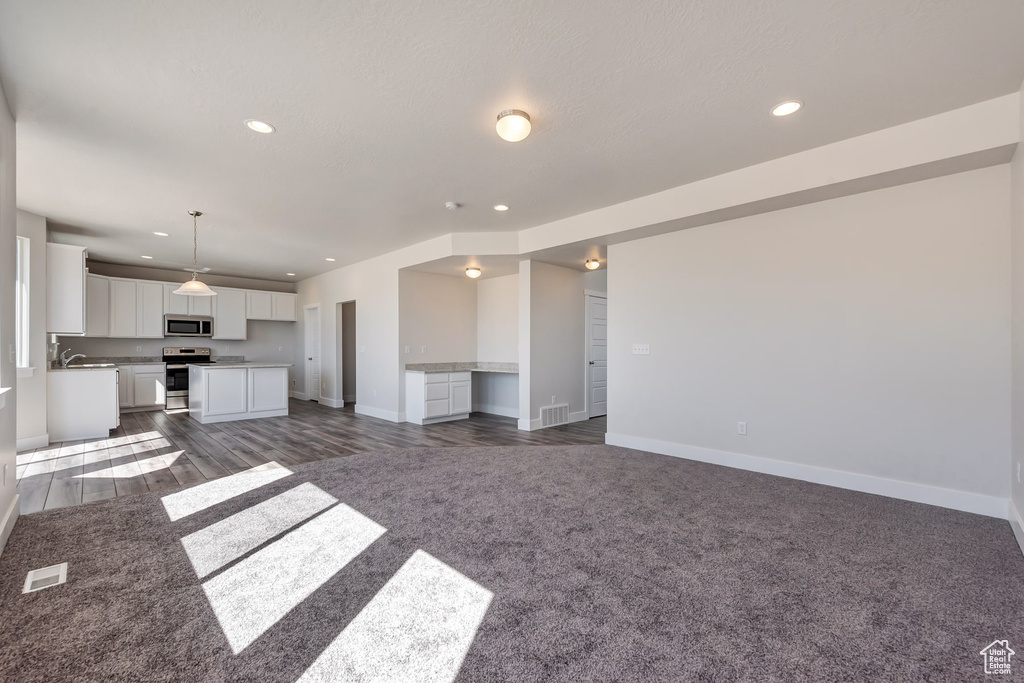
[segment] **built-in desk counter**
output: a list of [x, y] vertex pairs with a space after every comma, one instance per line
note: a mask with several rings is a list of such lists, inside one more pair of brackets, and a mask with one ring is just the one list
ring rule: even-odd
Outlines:
[[[409, 364], [405, 365], [406, 377], [405, 417], [408, 422], [423, 425], [468, 418], [474, 408], [473, 393], [473, 373], [483, 373], [501, 375], [519, 375], [518, 363], [504, 362], [453, 362], [449, 363], [429, 363]], [[516, 405], [498, 406], [489, 402], [476, 406], [479, 411], [512, 417], [518, 417], [518, 377], [508, 377], [513, 395], [510, 401]], [[494, 391], [484, 390], [489, 399]], [[503, 393], [508, 394], [507, 388]]]
[[288, 363], [256, 362], [219, 362], [213, 365], [189, 364], [189, 416], [204, 424], [269, 417], [288, 415], [288, 369], [293, 365]]

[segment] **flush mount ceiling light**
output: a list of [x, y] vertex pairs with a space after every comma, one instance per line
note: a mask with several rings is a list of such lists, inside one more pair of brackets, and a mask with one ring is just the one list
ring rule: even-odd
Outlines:
[[781, 103], [772, 109], [772, 114], [777, 117], [787, 116], [794, 113], [802, 108], [803, 104], [802, 102], [793, 100], [795, 101], [788, 101]]
[[465, 272], [468, 277], [472, 279], [475, 279], [480, 277], [482, 273], [481, 269], [478, 267], [468, 267]]
[[498, 114], [496, 126], [497, 134], [504, 140], [511, 142], [518, 142], [524, 139], [530, 134], [532, 126], [529, 115], [524, 111], [513, 109], [507, 109]]
[[494, 205], [493, 209], [496, 211], [501, 212], [505, 212], [509, 210], [509, 206], [502, 204], [496, 204], [498, 205]]
[[249, 119], [245, 121], [247, 127], [256, 132], [263, 134], [270, 134], [275, 132], [275, 127], [268, 123], [253, 119]]
[[156, 236], [163, 237], [168, 237], [169, 235], [168, 233], [156, 231], [152, 233]]
[[595, 270], [600, 268], [601, 264], [599, 259], [587, 259], [585, 263], [585, 267], [589, 270]]
[[176, 290], [172, 293], [187, 296], [215, 296], [216, 292], [212, 291], [207, 285], [198, 280], [197, 253], [197, 218], [203, 214], [199, 211], [192, 210], [188, 212], [193, 218], [193, 275], [192, 280], [184, 283]]

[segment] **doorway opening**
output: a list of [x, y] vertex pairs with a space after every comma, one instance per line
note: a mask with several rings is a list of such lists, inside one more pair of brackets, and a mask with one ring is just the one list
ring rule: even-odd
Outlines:
[[338, 366], [337, 386], [341, 388], [342, 405], [353, 404], [357, 403], [357, 351], [356, 342], [357, 336], [356, 319], [356, 301], [338, 303], [336, 313], [336, 331]]
[[305, 336], [305, 399], [319, 402], [321, 395], [320, 357], [320, 312], [319, 305], [309, 305], [304, 308]]

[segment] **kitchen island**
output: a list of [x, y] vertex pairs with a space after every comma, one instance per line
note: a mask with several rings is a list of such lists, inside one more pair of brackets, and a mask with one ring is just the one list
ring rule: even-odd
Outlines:
[[190, 417], [204, 424], [288, 415], [288, 370], [293, 364], [268, 362], [228, 362], [207, 365], [189, 364], [188, 405]]

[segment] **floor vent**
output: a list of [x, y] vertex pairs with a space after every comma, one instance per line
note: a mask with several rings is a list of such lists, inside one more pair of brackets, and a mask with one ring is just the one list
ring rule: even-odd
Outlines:
[[541, 417], [541, 426], [544, 427], [563, 424], [568, 424], [569, 420], [569, 404], [559, 404], [557, 405], [547, 406], [541, 407], [540, 411]]
[[23, 590], [23, 594], [37, 591], [48, 587], [65, 583], [67, 574], [67, 563], [61, 563], [61, 564], [30, 571], [27, 576]]

